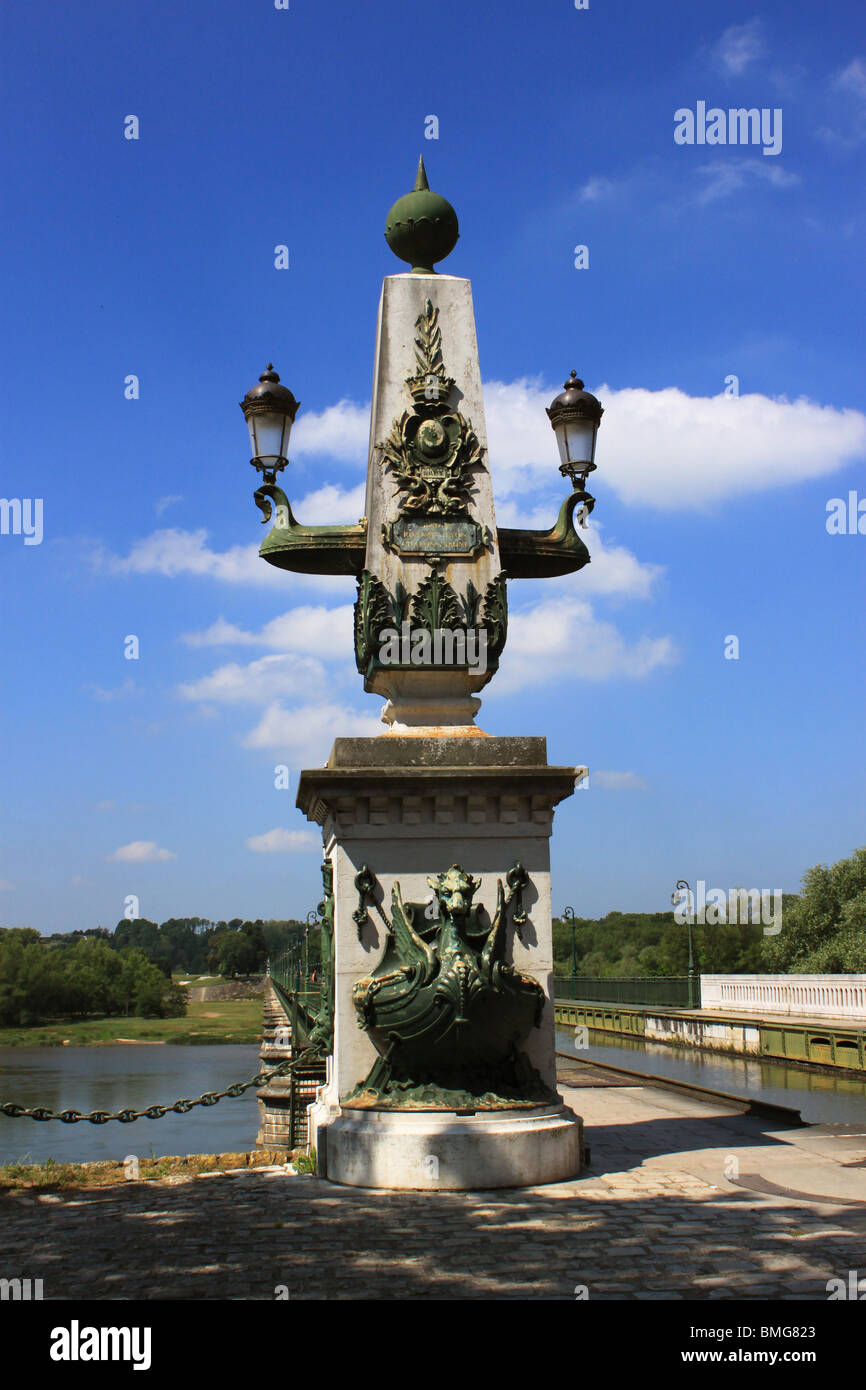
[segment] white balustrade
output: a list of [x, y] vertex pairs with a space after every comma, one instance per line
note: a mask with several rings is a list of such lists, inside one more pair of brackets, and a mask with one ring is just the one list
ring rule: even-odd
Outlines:
[[834, 975], [701, 975], [701, 997], [703, 1009], [762, 1016], [777, 1015], [814, 1019], [828, 1018], [866, 1023], [866, 974]]

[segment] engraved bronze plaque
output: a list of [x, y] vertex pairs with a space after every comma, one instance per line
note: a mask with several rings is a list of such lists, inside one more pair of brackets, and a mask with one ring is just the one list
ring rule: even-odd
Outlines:
[[467, 520], [447, 520], [440, 518], [425, 519], [400, 517], [388, 526], [388, 543], [401, 554], [472, 555], [483, 547], [484, 541], [481, 528], [478, 523]]

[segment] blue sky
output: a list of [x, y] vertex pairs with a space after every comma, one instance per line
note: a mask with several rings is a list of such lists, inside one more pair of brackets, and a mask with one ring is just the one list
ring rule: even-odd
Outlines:
[[[54, 931], [117, 922], [131, 893], [146, 916], [302, 916], [320, 895], [315, 836], [293, 807], [297, 769], [324, 761], [333, 735], [376, 729], [381, 700], [362, 692], [347, 627], [352, 581], [305, 582], [272, 570], [254, 554], [262, 535], [239, 400], [271, 358], [301, 403], [286, 486], [302, 521], [358, 519], [378, 300], [382, 276], [400, 271], [382, 236], [388, 206], [412, 185], [418, 154], [461, 218], [461, 241], [443, 269], [472, 278], [498, 520], [552, 522], [563, 488], [544, 407], [574, 366], [607, 406], [598, 446], [591, 567], [569, 580], [511, 584], [512, 635], [478, 720], [492, 734], [546, 733], [551, 761], [591, 766], [590, 786], [558, 810], [553, 845], [554, 901], [583, 913], [665, 909], [676, 878], [793, 891], [808, 864], [837, 859], [864, 841], [864, 535], [828, 535], [827, 501], [866, 491], [863, 286], [866, 27], [855, 3], [699, 6], [687, 2], [486, 4], [274, 4], [269, 0], [35, 6], [7, 0], [1, 19], [4, 195], [2, 497], [43, 500], [43, 543], [0, 534], [3, 641], [0, 921]], [[706, 107], [782, 110], [782, 147], [675, 144], [675, 111]], [[274, 789], [275, 764], [292, 766], [291, 791]], [[274, 269], [275, 245], [289, 245], [290, 269]], [[124, 659], [126, 635], [140, 638], [139, 660]], [[123, 138], [127, 115], [139, 116], [140, 139]], [[140, 399], [124, 399], [127, 375], [139, 377]], [[739, 637], [739, 660], [724, 659], [726, 636]], [[589, 269], [574, 269], [575, 246], [588, 246]], [[439, 117], [439, 139], [423, 138], [428, 115]]]

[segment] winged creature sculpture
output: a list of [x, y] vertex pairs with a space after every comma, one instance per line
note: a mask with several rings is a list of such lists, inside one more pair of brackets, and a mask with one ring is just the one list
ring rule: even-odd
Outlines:
[[391, 929], [379, 968], [355, 984], [353, 998], [358, 1019], [381, 1055], [366, 1081], [358, 1089], [359, 1097], [395, 1100], [411, 1091], [415, 1098], [445, 1105], [453, 1091], [472, 1096], [494, 1093], [511, 1101], [538, 1099], [539, 1078], [518, 1049], [541, 1018], [546, 995], [536, 980], [516, 969], [505, 958], [507, 897], [499, 880], [495, 913], [485, 924], [472, 898], [482, 882], [454, 864], [447, 871], [428, 878], [438, 913], [423, 904], [404, 903], [399, 883], [393, 886]]

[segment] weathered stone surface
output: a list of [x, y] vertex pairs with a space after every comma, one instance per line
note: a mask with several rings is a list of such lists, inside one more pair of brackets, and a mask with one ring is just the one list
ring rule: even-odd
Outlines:
[[407, 769], [416, 767], [449, 769], [466, 767], [481, 768], [503, 768], [515, 766], [547, 767], [546, 738], [534, 736], [469, 736], [457, 739], [448, 736], [419, 738], [394, 735], [389, 738], [336, 738], [326, 766], [335, 769]]

